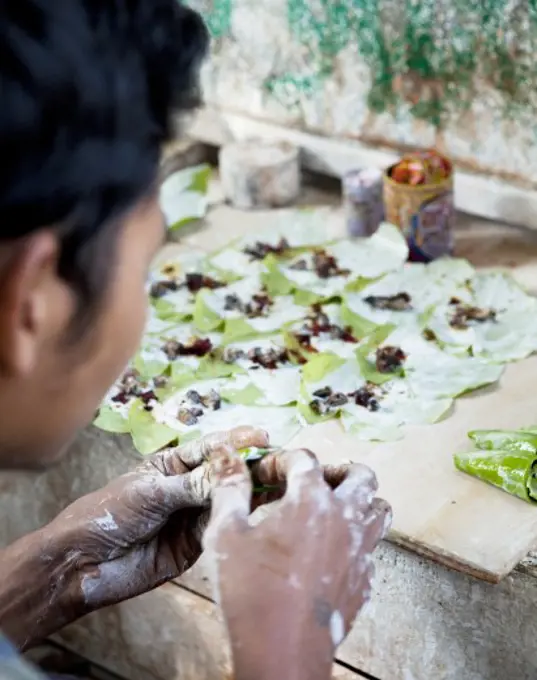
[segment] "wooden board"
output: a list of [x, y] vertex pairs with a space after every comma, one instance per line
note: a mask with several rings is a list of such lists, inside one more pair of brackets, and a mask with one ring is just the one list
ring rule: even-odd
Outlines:
[[394, 522], [390, 539], [448, 566], [492, 582], [497, 582], [511, 571], [516, 565], [537, 543], [537, 508], [454, 469], [452, 458], [454, 452], [470, 448], [466, 433], [473, 428], [516, 428], [537, 423], [537, 356], [522, 362], [508, 366], [499, 388], [482, 390], [457, 401], [452, 415], [442, 422], [429, 426], [407, 428], [405, 438], [397, 442], [383, 443], [361, 442], [342, 432], [337, 423], [333, 421], [311, 427], [298, 434], [291, 445], [310, 447], [325, 463], [349, 460], [366, 463], [376, 472], [379, 482], [379, 493], [391, 503], [394, 513]]
[[[508, 366], [499, 387], [485, 390], [457, 401], [452, 416], [434, 426], [407, 428], [404, 440], [387, 444], [361, 442], [344, 433], [336, 422], [324, 423], [301, 432], [292, 444], [310, 448], [326, 462], [353, 460], [367, 463], [378, 475], [381, 493], [394, 507], [394, 524], [390, 539], [450, 567], [491, 582], [497, 582], [511, 571], [528, 552], [537, 546], [537, 508], [455, 470], [452, 461], [453, 452], [470, 447], [467, 432], [472, 429], [500, 427], [510, 428], [537, 424], [537, 357]], [[478, 267], [507, 267], [520, 283], [533, 293], [537, 293], [537, 234], [508, 228], [488, 222], [458, 217], [456, 256], [466, 257]], [[232, 239], [267, 228], [273, 218], [270, 211], [243, 212], [221, 205], [213, 209], [202, 226], [182, 234], [182, 244], [170, 246], [160, 255], [163, 260], [171, 257], [176, 249], [199, 248], [208, 252], [223, 246]], [[346, 234], [340, 210], [335, 209], [326, 216], [326, 227], [331, 239]], [[336, 196], [307, 195], [303, 203], [339, 202]]]

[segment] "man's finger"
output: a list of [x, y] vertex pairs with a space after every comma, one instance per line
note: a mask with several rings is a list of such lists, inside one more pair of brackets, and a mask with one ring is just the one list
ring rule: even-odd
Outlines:
[[210, 471], [207, 466], [199, 466], [193, 470], [180, 475], [164, 476], [158, 479], [159, 486], [163, 493], [164, 497], [163, 505], [167, 508], [169, 512], [175, 512], [182, 509], [190, 507], [208, 507], [210, 502], [211, 494], [211, 486]]
[[359, 464], [353, 464], [348, 471], [346, 478], [336, 489], [335, 494], [340, 500], [356, 509], [357, 512], [363, 513], [368, 509], [372, 502], [378, 486], [375, 474], [369, 467]]
[[[254, 482], [254, 486], [274, 486], [279, 487], [283, 490], [286, 484], [289, 465], [288, 451], [283, 450], [268, 454], [251, 465], [251, 472]], [[321, 467], [324, 478], [328, 485], [332, 488], [336, 488], [346, 477], [351, 467], [350, 465], [330, 466], [323, 465]], [[316, 459], [312, 452], [306, 450], [308, 455]]]
[[323, 465], [323, 475], [325, 480], [330, 487], [335, 490], [346, 480], [351, 471], [353, 466], [350, 464], [343, 464], [339, 465]]
[[187, 468], [192, 469], [200, 465], [205, 461], [209, 459], [218, 448], [223, 445], [227, 445], [231, 447], [235, 450], [251, 447], [255, 447], [264, 448], [268, 446], [268, 434], [263, 430], [249, 426], [240, 426], [230, 430], [211, 433], [198, 440], [194, 440], [185, 444], [177, 449], [174, 455], [178, 456], [180, 460]]
[[228, 450], [228, 452], [217, 456], [208, 464], [211, 469], [212, 491], [212, 504], [210, 521], [204, 539], [205, 547], [215, 547], [220, 533], [227, 528], [234, 527], [240, 530], [247, 529], [250, 511], [252, 492], [252, 484], [249, 471], [244, 461], [237, 455]]
[[317, 501], [320, 503], [330, 491], [329, 487], [324, 481], [321, 467], [315, 455], [310, 451], [306, 449], [298, 449], [286, 452], [281, 456], [285, 469], [287, 484], [285, 498], [300, 500], [306, 491], [316, 495]]
[[369, 511], [366, 515], [363, 520], [366, 547], [373, 549], [382, 539], [386, 537], [391, 527], [392, 519], [392, 510], [390, 505], [384, 500], [379, 498], [375, 498]]

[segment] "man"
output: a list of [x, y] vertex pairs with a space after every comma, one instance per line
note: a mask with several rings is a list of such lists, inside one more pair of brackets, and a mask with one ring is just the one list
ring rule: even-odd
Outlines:
[[[207, 50], [207, 33], [199, 16], [174, 0], [2, 0], [0, 19], [0, 140], [2, 153], [0, 195], [0, 463], [5, 468], [35, 468], [53, 464], [77, 431], [89, 422], [106, 391], [136, 349], [144, 326], [147, 268], [164, 240], [164, 228], [157, 198], [159, 151], [172, 134], [172, 120], [196, 104], [199, 66]], [[215, 593], [221, 604], [230, 635], [236, 678], [329, 678], [333, 655], [370, 591], [371, 552], [386, 530], [390, 511], [374, 497], [376, 483], [371, 472], [360, 466], [322, 470], [313, 455], [303, 450], [266, 458], [251, 472], [258, 482], [279, 487], [278, 500], [268, 518], [253, 529], [248, 522], [253, 503], [251, 473], [235, 453], [239, 447], [268, 445], [266, 433], [247, 426], [156, 454], [138, 469], [68, 507], [53, 522], [3, 550], [0, 556], [0, 627], [12, 644], [0, 644], [0, 678], [36, 678], [15, 654], [85, 614], [143, 593], [186, 571], [198, 558], [212, 500], [211, 519], [203, 540], [214, 570]]]

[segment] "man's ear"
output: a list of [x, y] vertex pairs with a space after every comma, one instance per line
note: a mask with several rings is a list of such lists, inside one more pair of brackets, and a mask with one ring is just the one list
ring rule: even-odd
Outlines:
[[0, 249], [0, 371], [9, 377], [26, 375], [34, 371], [42, 355], [43, 348], [67, 326], [73, 310], [72, 297], [67, 287], [58, 277], [57, 266], [60, 245], [57, 235], [51, 230], [43, 229], [17, 242], [6, 244]]

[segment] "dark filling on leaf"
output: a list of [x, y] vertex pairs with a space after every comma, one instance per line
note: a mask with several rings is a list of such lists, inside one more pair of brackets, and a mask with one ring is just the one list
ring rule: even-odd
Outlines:
[[456, 307], [449, 321], [450, 326], [459, 330], [464, 330], [470, 327], [471, 322], [475, 322], [482, 323], [488, 321], [495, 321], [497, 317], [497, 313], [494, 309], [481, 308], [461, 303], [457, 298], [450, 299], [450, 305]]
[[341, 269], [338, 264], [336, 258], [322, 249], [317, 249], [313, 255], [313, 267], [316, 273], [320, 278], [324, 279], [336, 276], [347, 276], [351, 273], [349, 269]]
[[137, 398], [142, 401], [145, 410], [151, 411], [153, 407], [153, 403], [157, 400], [154, 389], [165, 385], [167, 380], [166, 376], [160, 376], [152, 380], [154, 387], [153, 389], [148, 381], [142, 380], [138, 372], [134, 369], [128, 369], [117, 384], [118, 391], [111, 399], [114, 403], [127, 404], [131, 398]]
[[363, 300], [372, 307], [378, 309], [396, 311], [405, 311], [411, 309], [411, 297], [407, 292], [402, 292], [392, 296], [368, 296]]
[[268, 254], [282, 255], [286, 253], [290, 248], [288, 241], [282, 237], [277, 245], [273, 246], [269, 244], [259, 241], [252, 245], [244, 248], [243, 252], [248, 255], [254, 260], [263, 260]]
[[385, 346], [383, 347], [379, 347], [376, 351], [376, 368], [379, 373], [393, 373], [400, 369], [407, 356], [400, 348], [392, 346]]
[[376, 411], [380, 408], [376, 395], [378, 391], [378, 387], [371, 383], [367, 383], [366, 385], [353, 392], [346, 395], [342, 393], [333, 391], [331, 387], [326, 386], [315, 391], [313, 394], [314, 399], [310, 401], [309, 406], [316, 415], [322, 416], [327, 415], [336, 411], [351, 400], [356, 404], [366, 408], [371, 411]]
[[371, 383], [366, 383], [366, 385], [360, 388], [350, 395], [356, 404], [368, 409], [370, 411], [378, 411], [380, 407], [376, 395], [376, 386]]
[[225, 348], [222, 354], [222, 360], [227, 363], [234, 363], [239, 360], [249, 360], [255, 365], [251, 368], [263, 367], [269, 369], [275, 369], [290, 362], [293, 357], [298, 363], [304, 363], [305, 361], [299, 354], [285, 348], [268, 348], [254, 347], [247, 351], [241, 349]]
[[186, 286], [191, 293], [197, 292], [203, 288], [207, 288], [212, 290], [226, 286], [226, 283], [222, 282], [200, 273], [190, 273], [186, 275]]
[[193, 337], [183, 344], [175, 340], [169, 340], [162, 346], [162, 350], [170, 361], [172, 361], [180, 356], [193, 356], [202, 357], [209, 353], [212, 349], [212, 344], [209, 338], [205, 338]]
[[174, 292], [178, 290], [179, 286], [177, 282], [172, 280], [163, 280], [155, 282], [151, 285], [150, 292], [150, 296], [155, 299], [161, 298], [170, 292]]
[[316, 390], [313, 394], [314, 398], [308, 405], [315, 414], [321, 416], [326, 415], [335, 411], [340, 407], [348, 403], [349, 399], [345, 394], [339, 392], [335, 392], [328, 386]]
[[280, 349], [268, 348], [269, 349], [253, 348], [247, 352], [247, 358], [255, 364], [268, 369], [275, 369], [280, 365], [290, 362], [290, 356], [288, 350], [284, 348]]
[[221, 405], [221, 399], [219, 394], [212, 388], [207, 395], [203, 395], [195, 390], [189, 390], [185, 396], [185, 401], [181, 406], [178, 412], [177, 417], [180, 422], [188, 426], [197, 424], [199, 418], [203, 416], [206, 410], [216, 411], [220, 409]]
[[150, 289], [150, 296], [155, 299], [161, 298], [170, 292], [174, 292], [185, 286], [191, 293], [195, 293], [203, 288], [214, 289], [226, 286], [227, 284], [200, 273], [187, 273], [184, 282], [180, 283], [176, 280], [172, 279], [168, 280], [161, 280], [153, 283]]
[[437, 337], [433, 330], [427, 328], [423, 330], [422, 335], [425, 340], [429, 342], [433, 342], [437, 340]]
[[245, 315], [249, 318], [255, 318], [263, 316], [266, 316], [273, 304], [273, 300], [265, 292], [260, 294], [254, 294], [250, 302], [245, 305], [244, 310]]
[[243, 314], [248, 318], [257, 318], [263, 316], [267, 316], [273, 304], [272, 298], [267, 294], [263, 292], [258, 294], [254, 294], [249, 302], [245, 303], [235, 294], [226, 295], [224, 305], [224, 309], [227, 311], [238, 311]]
[[320, 336], [323, 332], [329, 334], [331, 338], [346, 342], [357, 343], [358, 339], [354, 336], [351, 326], [342, 327], [331, 323], [327, 314], [323, 312], [321, 304], [316, 304], [312, 306], [307, 318], [301, 329], [293, 334], [296, 339], [305, 350], [314, 352], [317, 351], [311, 344], [311, 338]]
[[305, 259], [301, 259], [297, 261], [294, 264], [290, 265], [290, 269], [296, 270], [299, 271], [304, 271], [308, 269], [307, 261]]

